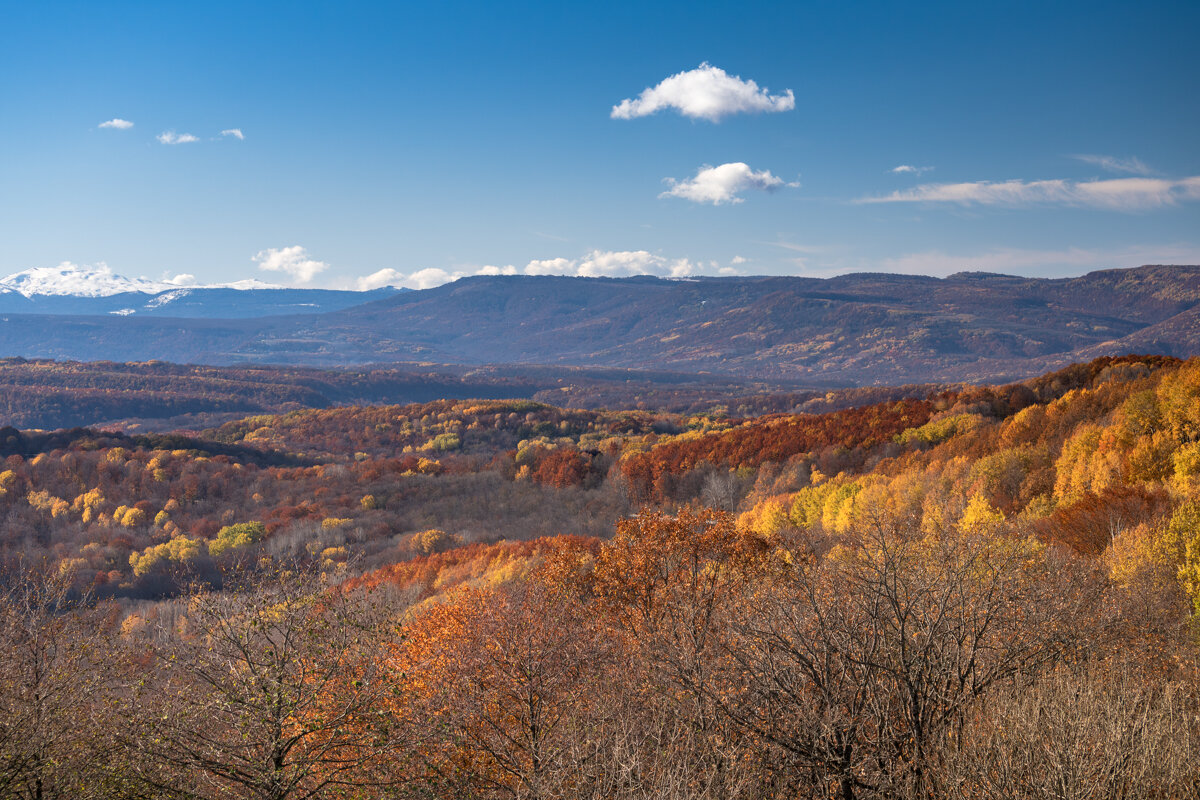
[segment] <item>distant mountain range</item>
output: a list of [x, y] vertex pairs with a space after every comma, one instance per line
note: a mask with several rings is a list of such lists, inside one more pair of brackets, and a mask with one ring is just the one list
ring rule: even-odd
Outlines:
[[407, 292], [326, 313], [243, 319], [160, 319], [146, 315], [55, 317], [8, 313], [0, 324], [0, 355], [122, 361], [156, 359], [196, 363], [228, 364], [248, 362], [323, 365], [408, 362], [560, 364], [670, 370], [842, 385], [1020, 378], [1102, 355], [1136, 352], [1185, 357], [1200, 354], [1200, 266], [1149, 266], [1054, 280], [965, 272], [945, 278], [861, 273], [833, 278], [750, 277], [668, 280], [646, 277], [615, 279], [479, 275], [429, 290]]
[[394, 295], [402, 290], [390, 287], [365, 292], [288, 288], [253, 280], [207, 285], [123, 277], [104, 266], [86, 267], [65, 263], [56, 267], [25, 270], [0, 279], [0, 314], [93, 315], [109, 314], [119, 316], [186, 317], [213, 319], [251, 318], [275, 315], [321, 313], [345, 308]]

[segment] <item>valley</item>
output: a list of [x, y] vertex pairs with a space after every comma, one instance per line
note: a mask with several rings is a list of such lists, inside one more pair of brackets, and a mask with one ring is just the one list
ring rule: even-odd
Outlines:
[[[0, 344], [24, 355], [0, 359], [0, 600], [0, 702], [13, 711], [0, 730], [0, 774], [89, 797], [174, 797], [201, 780], [219, 797], [267, 790], [283, 775], [311, 797], [383, 798], [544, 797], [794, 797], [794, 791], [916, 800], [956, 786], [975, 799], [1017, 780], [1040, 787], [1063, 779], [1047, 748], [1064, 737], [1107, 737], [1103, 713], [1148, 715], [1135, 735], [1073, 757], [1086, 775], [1108, 775], [1114, 757], [1172, 797], [1188, 785], [1196, 757], [1197, 616], [1200, 612], [1200, 373], [1194, 317], [1200, 307], [1200, 267], [1144, 267], [1049, 281], [967, 273], [940, 279], [862, 274], [833, 279], [473, 278], [422, 291], [326, 296], [324, 312], [274, 315], [254, 298], [273, 290], [283, 311], [296, 290], [202, 289], [201, 299], [239, 298], [226, 312], [190, 316], [68, 314], [71, 302], [125, 303], [128, 293], [59, 299], [55, 317], [8, 313], [0, 322]], [[1019, 777], [996, 778], [993, 759], [1005, 759]], [[548, 732], [528, 704], [557, 720]], [[910, 714], [914, 695], [935, 717]]]
[[0, 29], [0, 800], [1198, 800], [1200, 796], [1200, 158], [1200, 3], [1176, 0], [1019, 2], [385, 2], [46, 2], [4, 4]]
[[[996, 787], [989, 758], [1009, 758], [1068, 736], [1103, 736], [1102, 708], [1150, 715], [1135, 735], [1080, 756], [1077, 769], [1102, 775], [1113, 756], [1164, 788], [1189, 786], [1198, 738], [1191, 738], [1197, 659], [1200, 361], [1137, 355], [1097, 359], [1009, 385], [937, 385], [780, 396], [807, 409], [689, 410], [566, 407], [522, 398], [443, 399], [397, 405], [323, 405], [332, 391], [530, 390], [532, 383], [465, 383], [466, 375], [104, 364], [7, 363], [13, 377], [39, 370], [70, 387], [84, 408], [106, 380], [123, 380], [146, 401], [168, 405], [174, 393], [226, 401], [255, 389], [262, 403], [294, 406], [190, 431], [0, 429], [0, 564], [8, 578], [0, 598], [0, 633], [17, 646], [0, 650], [0, 696], [23, 716], [33, 686], [39, 717], [10, 717], [6, 754], [45, 747], [56, 767], [9, 763], [6, 774], [78, 781], [90, 797], [179, 790], [200, 780], [248, 786], [284, 730], [294, 743], [282, 764], [300, 787], [340, 786], [353, 797], [455, 797], [541, 785], [599, 796], [637, 796], [600, 787], [634, 769], [638, 786], [669, 797], [680, 775], [691, 774], [713, 793], [751, 784], [757, 796], [778, 796], [776, 782], [822, 789], [846, 780], [906, 793], [919, 763], [926, 786]], [[919, 697], [940, 707], [938, 722], [915, 733], [896, 675], [940, 682]], [[530, 699], [560, 720], [541, 742], [560, 753], [548, 768], [528, 748], [536, 722], [521, 711]], [[1034, 784], [1058, 780], [1055, 761], [1023, 754], [1018, 775]], [[849, 735], [859, 755], [847, 763], [824, 749]], [[739, 766], [715, 773], [710, 765], [732, 751]], [[285, 710], [256, 698], [263, 689], [287, 700]], [[696, 402], [685, 381], [675, 402]]]

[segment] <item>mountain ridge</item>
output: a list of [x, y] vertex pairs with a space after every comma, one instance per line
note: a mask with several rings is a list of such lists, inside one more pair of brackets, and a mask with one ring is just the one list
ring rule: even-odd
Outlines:
[[37, 318], [10, 314], [0, 326], [0, 355], [90, 360], [161, 360], [222, 364], [250, 362], [321, 365], [430, 361], [467, 364], [543, 364], [673, 370], [747, 377], [860, 384], [1016, 379], [1096, 356], [1138, 352], [1183, 357], [1200, 354], [1200, 266], [1153, 265], [1056, 279], [970, 274], [945, 278], [867, 273], [823, 279], [779, 276], [725, 277], [671, 280], [650, 277], [474, 276], [428, 290], [406, 292], [322, 314], [298, 314], [250, 320], [59, 317], [50, 331]]

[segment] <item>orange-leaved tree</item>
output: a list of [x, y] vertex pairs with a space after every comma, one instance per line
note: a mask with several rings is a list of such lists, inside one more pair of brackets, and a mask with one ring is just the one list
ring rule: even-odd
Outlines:
[[531, 581], [484, 589], [461, 587], [443, 602], [415, 612], [406, 625], [390, 664], [396, 680], [399, 712], [418, 738], [425, 788], [436, 796], [544, 798], [587, 795], [583, 787], [593, 781], [592, 764], [598, 743], [593, 732], [607, 712], [602, 687], [616, 666], [614, 641], [576, 599]]

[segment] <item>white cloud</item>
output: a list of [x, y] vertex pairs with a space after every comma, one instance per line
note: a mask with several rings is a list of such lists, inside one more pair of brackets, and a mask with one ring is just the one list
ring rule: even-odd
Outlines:
[[574, 267], [574, 274], [583, 277], [625, 277], [639, 275], [655, 275], [671, 277], [684, 277], [692, 274], [697, 268], [686, 259], [668, 259], [643, 250], [635, 251], [592, 251]]
[[1116, 157], [1103, 155], [1078, 154], [1071, 157], [1075, 159], [1096, 166], [1107, 171], [1117, 173], [1125, 173], [1143, 176], [1153, 175], [1154, 171], [1138, 158], [1134, 157], [1124, 159]]
[[400, 285], [406, 276], [394, 269], [385, 268], [369, 275], [357, 278], [355, 282], [358, 291], [367, 291], [384, 287]]
[[414, 272], [409, 275], [402, 285], [415, 289], [423, 289], [432, 288], [457, 279], [462, 273], [450, 273], [439, 268], [426, 268]]
[[914, 174], [919, 176], [935, 168], [931, 166], [925, 166], [919, 167], [911, 165], [904, 164], [891, 168], [890, 172], [896, 174]]
[[299, 283], [307, 283], [317, 274], [327, 269], [329, 265], [325, 262], [314, 260], [309, 257], [304, 247], [298, 245], [282, 248], [272, 248], [261, 251], [253, 257], [260, 269], [270, 271], [286, 273]]
[[241, 129], [237, 128], [232, 128], [221, 131], [221, 136], [224, 137], [232, 136], [240, 140], [244, 140], [244, 135]]
[[[732, 162], [715, 167], [705, 166], [700, 169], [695, 177], [689, 180], [679, 181], [669, 178], [664, 180], [672, 187], [658, 197], [677, 197], [698, 203], [710, 203], [714, 205], [742, 203], [739, 193], [750, 190], [772, 191], [784, 185], [785, 181], [766, 170], [755, 172], [744, 162]], [[787, 184], [794, 187], [799, 184]]]
[[102, 129], [111, 129], [126, 130], [134, 127], [134, 123], [130, 121], [119, 118], [113, 118], [113, 119], [100, 123], [98, 127]]
[[626, 99], [612, 109], [611, 117], [615, 119], [629, 119], [651, 115], [662, 109], [673, 109], [690, 118], [717, 122], [723, 117], [734, 113], [779, 112], [795, 109], [793, 90], [787, 90], [781, 95], [770, 95], [765, 88], [760, 89], [753, 80], [743, 80], [705, 62], [696, 69], [678, 73], [667, 78], [657, 85], [646, 89], [635, 99]]
[[180, 286], [191, 286], [196, 284], [197, 280], [194, 274], [186, 273], [182, 273], [172, 276], [168, 273], [163, 273], [162, 282], [165, 283]]
[[1175, 180], [1139, 177], [1078, 182], [1061, 180], [991, 182], [987, 181], [950, 184], [927, 184], [883, 196], [861, 198], [856, 202], [871, 203], [913, 202], [1014, 206], [1038, 204], [1054, 204], [1091, 207], [1115, 210], [1140, 210], [1174, 205], [1181, 201], [1200, 199], [1200, 175]]
[[490, 276], [511, 275], [519, 274], [517, 269], [514, 265], [499, 266], [487, 265], [476, 271], [476, 275]]
[[644, 250], [632, 251], [607, 251], [593, 250], [581, 259], [558, 258], [530, 261], [522, 272], [527, 275], [562, 275], [582, 277], [627, 277], [639, 275], [655, 275], [665, 277], [683, 277], [693, 274], [699, 268], [687, 259], [670, 259]]
[[386, 286], [401, 287], [419, 290], [433, 288], [452, 281], [464, 276], [462, 272], [451, 273], [439, 268], [425, 268], [406, 274], [392, 268], [385, 268], [366, 276], [358, 278], [355, 283], [358, 290], [363, 291], [381, 288]]
[[749, 260], [739, 255], [735, 255], [731, 260], [731, 264], [737, 265], [745, 263]]
[[178, 134], [173, 131], [165, 131], [156, 137], [160, 143], [171, 145], [198, 142], [200, 138], [188, 133]]
[[697, 266], [687, 259], [671, 259], [642, 250], [634, 251], [606, 251], [594, 250], [582, 258], [572, 259], [561, 257], [550, 259], [532, 260], [520, 271], [511, 266], [502, 268], [487, 266], [474, 273], [482, 275], [507, 275], [520, 274], [538, 276], [552, 275], [586, 277], [627, 277], [641, 275], [656, 275], [666, 277], [684, 277], [696, 271]]
[[428, 268], [405, 274], [389, 267], [355, 280], [356, 289], [366, 290], [387, 286], [407, 287], [414, 289], [429, 289], [470, 275], [491, 276], [527, 275], [532, 276], [623, 277], [650, 275], [662, 277], [681, 278], [703, 273], [724, 275], [737, 273], [729, 267], [722, 268], [714, 262], [706, 264], [693, 262], [685, 258], [672, 259], [643, 250], [631, 251], [609, 251], [593, 250], [581, 258], [567, 258], [537, 259], [529, 261], [525, 267], [488, 265], [480, 267], [473, 272], [457, 271], [451, 272], [438, 268]]
[[531, 275], [558, 275], [569, 274], [574, 269], [575, 261], [560, 257], [560, 258], [541, 260], [533, 260], [528, 263], [524, 270], [524, 274]]

